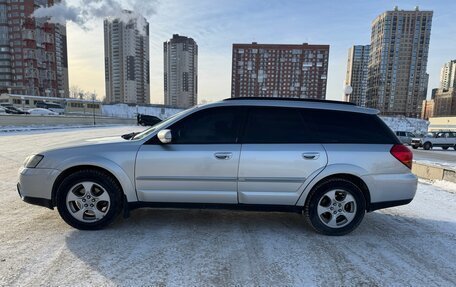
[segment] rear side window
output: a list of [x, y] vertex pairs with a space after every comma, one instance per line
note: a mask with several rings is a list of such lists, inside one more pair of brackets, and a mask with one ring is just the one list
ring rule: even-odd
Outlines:
[[369, 114], [330, 110], [306, 109], [302, 109], [302, 114], [306, 123], [315, 135], [318, 143], [342, 143], [395, 144], [400, 142], [389, 128], [378, 116]]
[[248, 112], [242, 143], [258, 143], [262, 144], [271, 143], [306, 143], [311, 142], [312, 134], [304, 124], [300, 109], [290, 108], [266, 107], [251, 107]]
[[196, 112], [176, 123], [170, 127], [172, 134], [172, 144], [229, 144], [236, 143], [238, 133], [240, 116], [239, 115], [239, 108], [235, 107], [215, 107]]

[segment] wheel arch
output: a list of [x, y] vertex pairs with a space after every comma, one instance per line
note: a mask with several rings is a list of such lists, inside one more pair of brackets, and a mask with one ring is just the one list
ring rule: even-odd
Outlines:
[[[75, 172], [82, 170], [88, 170], [86, 169], [97, 170], [106, 173], [113, 178], [116, 183], [118, 184], [121, 189], [123, 194], [128, 200], [129, 196], [128, 190], [133, 187], [129, 187], [122, 175], [120, 180], [115, 174], [117, 172], [102, 166], [91, 164], [78, 164], [80, 165], [75, 165], [67, 168], [62, 171], [57, 177], [53, 184], [51, 198], [52, 202], [52, 206], [56, 206], [56, 194], [59, 187], [63, 180], [69, 175]], [[136, 200], [136, 193], [133, 195], [135, 196], [134, 200]], [[134, 187], [133, 190], [134, 192]]]
[[358, 167], [353, 166], [349, 166], [337, 167], [333, 166], [330, 168], [328, 167], [314, 178], [312, 180], [304, 189], [296, 204], [296, 205], [300, 206], [304, 206], [308, 198], [309, 193], [318, 185], [323, 182], [331, 179], [338, 178], [344, 179], [349, 181], [353, 183], [360, 188], [363, 193], [366, 203], [366, 210], [370, 210], [371, 197], [370, 193], [370, 189], [367, 182], [362, 179], [362, 175], [366, 173], [364, 170]]

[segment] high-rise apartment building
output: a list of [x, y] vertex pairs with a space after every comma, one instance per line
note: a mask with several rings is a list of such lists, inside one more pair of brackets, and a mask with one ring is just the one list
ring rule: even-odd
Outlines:
[[453, 60], [449, 62], [444, 64], [441, 70], [440, 79], [440, 89], [445, 90], [447, 90], [451, 88], [456, 88], [456, 60]]
[[456, 116], [456, 88], [450, 88], [446, 90], [438, 90], [433, 100], [434, 100], [434, 117], [451, 116]]
[[396, 8], [392, 11], [387, 11], [381, 14], [373, 21], [372, 26], [368, 80], [367, 102], [366, 106], [379, 109], [383, 115], [403, 115], [411, 117], [418, 117], [421, 113], [421, 105], [426, 96], [428, 81], [428, 76], [426, 72], [433, 11], [419, 11], [418, 7], [412, 11], [400, 10]]
[[149, 40], [149, 24], [146, 19], [130, 11], [124, 10], [125, 17], [119, 18], [109, 18], [104, 20], [104, 37], [105, 59], [105, 72], [106, 102], [113, 103], [121, 103], [146, 104], [150, 103]]
[[52, 5], [61, 1], [45, 0], [23, 0], [19, 1], [0, 1], [0, 90], [18, 94], [41, 96], [67, 97], [69, 93], [66, 29], [65, 25], [49, 23], [46, 18], [35, 18], [31, 17], [36, 8]]
[[326, 93], [327, 78], [329, 54], [329, 45], [310, 45], [306, 43], [299, 45], [277, 44], [259, 44], [254, 42], [251, 44], [233, 44], [232, 59], [232, 78], [231, 97], [276, 97], [299, 98], [325, 99]]
[[164, 42], [164, 101], [165, 105], [182, 108], [188, 108], [197, 104], [198, 85], [198, 47], [196, 42], [191, 38], [174, 34], [172, 38], [168, 41]]
[[432, 117], [434, 117], [434, 100], [432, 99], [430, 100], [424, 100], [422, 104], [422, 107], [421, 118], [427, 120]]
[[369, 55], [370, 45], [356, 45], [349, 48], [348, 55], [347, 67], [346, 76], [344, 83], [345, 86], [351, 86], [353, 90], [350, 96], [349, 101], [363, 107], [367, 106], [366, 105], [367, 91], [368, 71]]

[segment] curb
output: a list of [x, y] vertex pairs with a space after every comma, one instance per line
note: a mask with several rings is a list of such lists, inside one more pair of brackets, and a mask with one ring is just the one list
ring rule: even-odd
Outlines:
[[412, 172], [420, 178], [431, 180], [443, 180], [451, 182], [456, 183], [456, 170], [451, 169], [434, 165], [426, 164], [414, 161], [412, 167]]

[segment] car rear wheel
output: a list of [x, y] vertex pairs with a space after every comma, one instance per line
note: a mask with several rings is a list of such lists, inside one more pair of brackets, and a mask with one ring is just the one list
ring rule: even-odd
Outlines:
[[338, 236], [348, 234], [358, 227], [364, 216], [366, 209], [366, 203], [362, 192], [357, 185], [345, 179], [331, 179], [316, 186], [310, 193], [304, 209], [304, 214], [308, 223], [318, 232], [325, 235]]
[[418, 147], [419, 146], [412, 145], [413, 150], [414, 149], [417, 149]]
[[423, 149], [428, 150], [430, 150], [432, 148], [432, 144], [429, 142], [427, 142], [423, 144]]
[[75, 228], [83, 230], [94, 230], [103, 228], [112, 222], [120, 212], [122, 207], [122, 191], [118, 184], [109, 174], [96, 170], [82, 170], [74, 173], [65, 178], [60, 185], [57, 191], [56, 198], [57, 207], [60, 215], [64, 220], [68, 224]]

